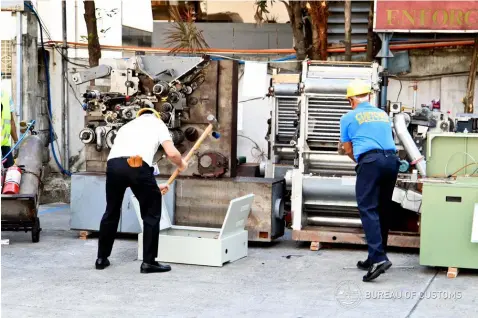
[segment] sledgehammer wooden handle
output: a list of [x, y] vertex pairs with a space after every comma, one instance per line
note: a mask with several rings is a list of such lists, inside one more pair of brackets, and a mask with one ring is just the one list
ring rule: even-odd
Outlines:
[[[209, 124], [207, 128], [196, 142], [187, 155], [184, 160], [189, 163], [190, 158], [194, 155], [195, 151], [199, 148], [201, 144], [208, 135], [212, 132], [213, 126], [212, 124]], [[178, 168], [177, 168], [168, 180], [167, 185], [171, 185], [180, 172]], [[161, 192], [163, 195], [167, 193], [167, 189], [163, 189]]]

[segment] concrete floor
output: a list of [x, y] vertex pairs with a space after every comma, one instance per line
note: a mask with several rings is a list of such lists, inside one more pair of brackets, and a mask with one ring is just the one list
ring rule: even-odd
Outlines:
[[284, 239], [271, 246], [250, 246], [248, 257], [220, 268], [213, 268], [172, 264], [173, 271], [166, 273], [145, 275], [139, 273], [140, 262], [136, 260], [137, 243], [134, 237], [118, 239], [115, 243], [110, 268], [100, 272], [94, 269], [97, 239], [79, 240], [76, 231], [69, 231], [69, 211], [67, 205], [51, 205], [42, 207], [40, 214], [42, 229], [40, 243], [32, 244], [30, 233], [3, 232], [2, 239], [10, 239], [10, 244], [2, 246], [1, 256], [2, 276], [1, 285], [2, 317], [169, 317], [435, 317], [478, 317], [478, 272], [460, 272], [457, 279], [446, 279], [446, 271], [423, 267], [418, 264], [418, 254], [401, 251], [389, 253], [394, 266], [372, 283], [364, 283], [360, 280], [364, 273], [354, 267], [357, 261], [367, 256], [365, 248], [334, 247], [313, 252], [306, 246]]

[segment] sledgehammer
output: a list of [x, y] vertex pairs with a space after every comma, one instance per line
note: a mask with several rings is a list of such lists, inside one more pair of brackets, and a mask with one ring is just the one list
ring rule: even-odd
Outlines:
[[[220, 138], [220, 134], [217, 132], [213, 132], [212, 131], [215, 126], [216, 128], [218, 123], [215, 117], [211, 114], [207, 116], [207, 118], [209, 124], [205, 130], [188, 153], [184, 159], [187, 163], [194, 154], [196, 150], [197, 151], [201, 144], [208, 135], [212, 132], [213, 137], [217, 139]], [[171, 186], [172, 183], [179, 174], [179, 169], [176, 169], [169, 179], [168, 180], [167, 184]], [[167, 193], [167, 192], [166, 188], [161, 191], [162, 195], [163, 195]]]

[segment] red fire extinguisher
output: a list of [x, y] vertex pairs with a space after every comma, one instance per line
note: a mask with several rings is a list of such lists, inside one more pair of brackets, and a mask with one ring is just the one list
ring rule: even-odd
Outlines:
[[18, 194], [20, 189], [21, 175], [22, 171], [20, 167], [14, 165], [7, 169], [4, 185], [3, 189], [2, 194]]

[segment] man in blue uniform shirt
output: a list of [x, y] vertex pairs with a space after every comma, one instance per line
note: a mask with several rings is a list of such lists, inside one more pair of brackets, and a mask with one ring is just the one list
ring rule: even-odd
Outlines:
[[389, 117], [386, 112], [370, 104], [370, 86], [359, 80], [353, 80], [347, 88], [347, 97], [353, 109], [340, 119], [340, 138], [342, 151], [357, 163], [356, 170], [357, 177], [356, 182], [356, 197], [359, 211], [368, 246], [368, 258], [364, 261], [359, 261], [357, 265], [360, 269], [367, 270], [367, 274], [363, 277], [363, 281], [371, 281], [390, 268], [392, 264], [388, 259], [386, 252], [387, 240], [389, 228], [389, 213], [391, 213], [391, 205], [393, 192], [397, 178], [400, 162], [397, 156]]

